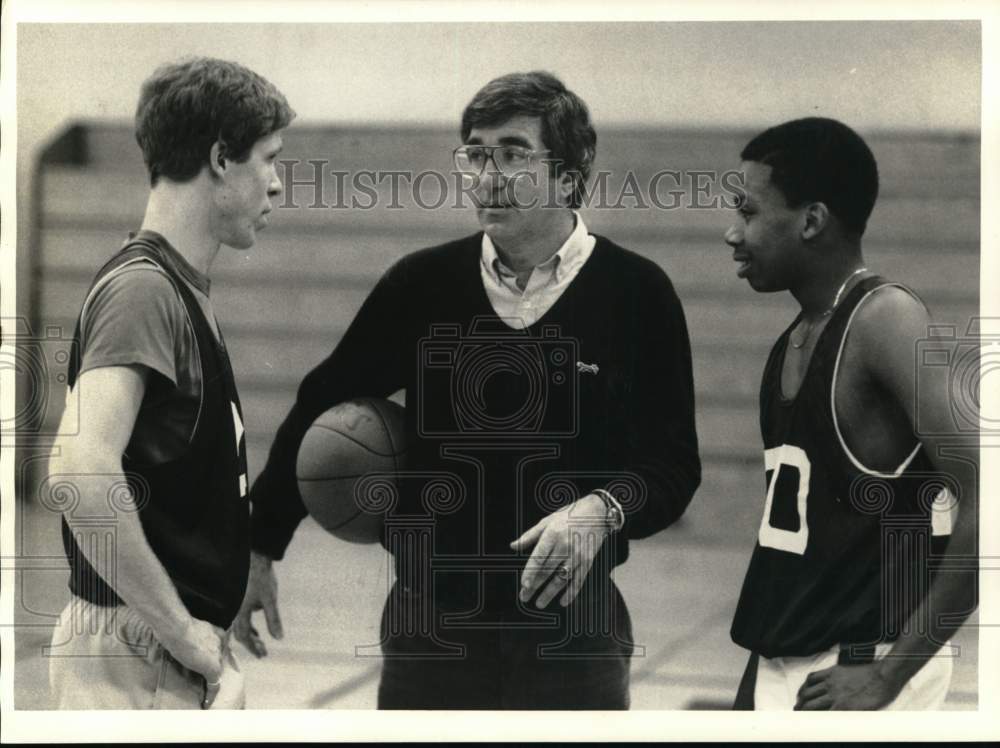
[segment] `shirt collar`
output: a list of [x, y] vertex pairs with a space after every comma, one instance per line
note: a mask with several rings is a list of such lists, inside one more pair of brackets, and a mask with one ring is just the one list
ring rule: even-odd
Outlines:
[[[589, 232], [581, 216], [577, 211], [573, 211], [575, 226], [570, 235], [557, 251], [547, 260], [535, 267], [544, 271], [554, 269], [556, 280], [560, 280], [563, 271], [574, 264], [574, 262], [586, 249], [586, 242]], [[502, 283], [502, 278], [516, 277], [516, 273], [505, 265], [500, 258], [494, 244], [488, 235], [484, 232], [482, 240], [482, 262], [485, 267], [490, 270], [495, 278]]]

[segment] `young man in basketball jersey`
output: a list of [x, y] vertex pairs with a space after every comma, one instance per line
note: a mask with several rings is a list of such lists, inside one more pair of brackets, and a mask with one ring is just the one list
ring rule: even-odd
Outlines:
[[266, 467], [253, 488], [253, 556], [246, 606], [236, 626], [237, 636], [262, 656], [265, 645], [250, 624], [250, 612], [263, 607], [271, 634], [280, 631], [272, 560], [280, 559], [305, 513], [296, 482], [296, 453], [306, 431], [322, 412], [350, 398], [406, 392], [407, 463], [396, 508], [387, 513], [383, 543], [393, 554], [398, 581], [388, 595], [382, 621], [383, 666], [377, 705], [385, 709], [623, 709], [629, 705], [629, 660], [633, 647], [629, 615], [609, 572], [628, 557], [629, 542], [661, 530], [682, 515], [700, 480], [689, 342], [681, 304], [660, 266], [590, 232], [575, 208], [580, 205], [597, 141], [585, 103], [551, 74], [534, 72], [498, 77], [479, 91], [464, 111], [454, 166], [473, 196], [482, 232], [406, 256], [382, 277], [331, 356], [305, 377], [294, 407], [277, 433]]
[[[877, 196], [878, 176], [875, 159], [865, 142], [847, 126], [830, 119], [812, 118], [788, 122], [759, 134], [743, 150], [744, 189], [737, 222], [725, 233], [741, 276], [758, 292], [790, 291], [802, 310], [776, 343], [767, 362], [760, 391], [760, 420], [765, 452], [766, 498], [763, 518], [732, 626], [732, 639], [752, 653], [737, 696], [736, 709], [930, 709], [939, 707], [947, 695], [954, 652], [945, 644], [975, 607], [976, 497], [975, 450], [965, 449], [965, 461], [945, 456], [946, 437], [915, 436], [918, 412], [922, 432], [957, 436], [950, 414], [946, 380], [916, 366], [917, 343], [928, 335], [929, 312], [911, 290], [880, 277], [865, 265], [860, 242]], [[934, 573], [944, 556], [965, 561], [965, 572]]]
[[[142, 226], [97, 274], [78, 319], [68, 380], [79, 401], [78, 433], [58, 440], [50, 465], [50, 479], [69, 482], [77, 498], [63, 516], [63, 538], [70, 566], [71, 599], [54, 631], [50, 653], [50, 680], [56, 707], [70, 709], [243, 707], [243, 681], [230, 650], [228, 630], [244, 595], [249, 561], [249, 505], [242, 417], [228, 356], [209, 298], [211, 267], [222, 245], [249, 250], [282, 188], [275, 167], [284, 129], [294, 116], [281, 92], [259, 75], [237, 64], [207, 57], [161, 67], [142, 87], [136, 115], [136, 136], [150, 175], [151, 189]], [[112, 516], [111, 533], [94, 534], [93, 519]]]

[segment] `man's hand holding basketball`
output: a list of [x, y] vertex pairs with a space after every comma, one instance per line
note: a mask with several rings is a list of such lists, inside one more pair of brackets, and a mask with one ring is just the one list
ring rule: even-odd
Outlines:
[[251, 561], [246, 593], [242, 605], [233, 623], [233, 635], [240, 642], [253, 654], [259, 658], [267, 655], [267, 649], [262, 638], [257, 630], [252, 624], [251, 617], [253, 612], [263, 610], [269, 634], [275, 639], [283, 639], [283, 630], [277, 604], [277, 582], [271, 558], [251, 551]]
[[567, 606], [574, 600], [582, 588], [593, 562], [611, 529], [606, 520], [605, 502], [598, 496], [589, 494], [570, 505], [545, 517], [510, 544], [513, 550], [525, 550], [535, 546], [522, 575], [520, 596], [521, 602], [527, 602], [541, 589], [535, 604], [539, 608], [545, 608], [561, 591], [560, 605]]

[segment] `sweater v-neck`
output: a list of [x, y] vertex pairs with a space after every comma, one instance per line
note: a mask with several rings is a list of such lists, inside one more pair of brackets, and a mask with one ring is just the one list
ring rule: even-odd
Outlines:
[[605, 255], [607, 240], [602, 236], [595, 234], [596, 243], [590, 256], [580, 268], [576, 276], [569, 284], [564, 291], [543, 314], [530, 325], [520, 328], [511, 327], [497, 314], [489, 298], [477, 268], [481, 258], [482, 231], [473, 236], [478, 251], [469, 253], [476, 279], [476, 293], [478, 305], [488, 310], [488, 315], [491, 321], [496, 321], [513, 331], [519, 331], [532, 334], [547, 324], [551, 324], [551, 319], [558, 316], [557, 311], [567, 303], [567, 298], [580, 293], [580, 288], [587, 283], [595, 268]]

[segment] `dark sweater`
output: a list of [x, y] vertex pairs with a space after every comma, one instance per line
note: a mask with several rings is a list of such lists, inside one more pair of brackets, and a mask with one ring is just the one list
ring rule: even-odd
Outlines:
[[[280, 560], [305, 510], [297, 489], [295, 465], [298, 446], [313, 419], [334, 405], [359, 396], [385, 397], [400, 389], [407, 390], [407, 471], [424, 474], [403, 479], [395, 516], [430, 516], [434, 525], [433, 565], [457, 564], [466, 570], [436, 576], [439, 598], [468, 585], [458, 580], [488, 568], [517, 571], [527, 556], [514, 554], [507, 545], [546, 515], [602, 486], [620, 498], [626, 511], [626, 528], [602, 549], [608, 570], [628, 558], [628, 539], [644, 538], [668, 526], [683, 513], [700, 481], [690, 347], [682, 307], [666, 274], [654, 263], [599, 236], [591, 256], [556, 303], [528, 330], [513, 330], [496, 317], [480, 278], [481, 233], [443, 245], [418, 251], [400, 260], [381, 278], [332, 354], [304, 378], [292, 410], [279, 428], [266, 467], [252, 488], [252, 548]], [[458, 507], [430, 505], [420, 497], [432, 473], [448, 473], [461, 483]], [[395, 555], [399, 577], [413, 578], [412, 570], [400, 569], [400, 553]], [[598, 372], [581, 371], [576, 363], [597, 364]]]

